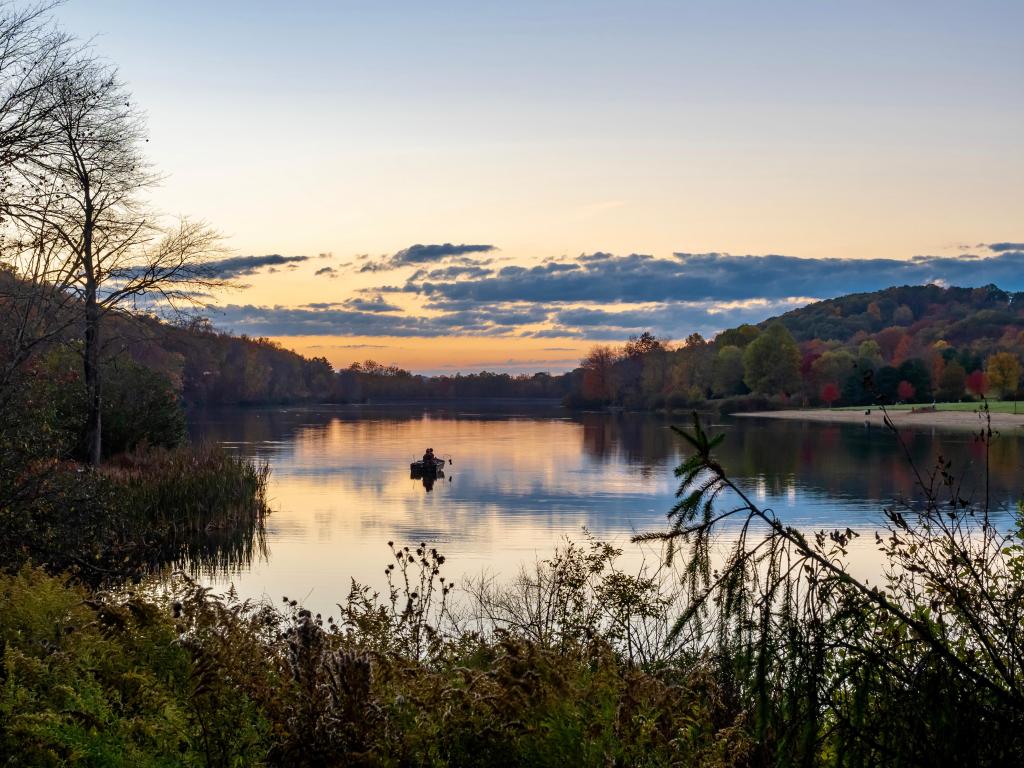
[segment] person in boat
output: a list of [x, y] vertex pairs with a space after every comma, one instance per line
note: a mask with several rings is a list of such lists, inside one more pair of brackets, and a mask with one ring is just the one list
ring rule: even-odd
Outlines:
[[422, 460], [425, 469], [432, 469], [435, 464], [435, 460], [434, 453], [432, 448], [427, 448]]

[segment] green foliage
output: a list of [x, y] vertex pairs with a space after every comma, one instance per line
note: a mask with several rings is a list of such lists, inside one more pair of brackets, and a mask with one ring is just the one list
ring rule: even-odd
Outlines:
[[726, 330], [717, 336], [715, 340], [717, 345], [720, 349], [726, 346], [733, 346], [743, 349], [752, 341], [757, 338], [761, 331], [756, 325], [744, 324], [736, 328]]
[[[901, 381], [908, 381], [915, 393], [914, 398], [919, 402], [932, 400], [933, 392], [930, 373], [922, 360], [918, 359], [910, 359], [903, 362], [898, 368], [898, 372]], [[897, 399], [904, 399], [899, 393], [897, 384]]]
[[140, 454], [126, 455], [115, 465], [108, 465], [98, 471], [84, 471], [76, 465], [49, 460], [12, 466], [9, 473], [0, 476], [0, 534], [5, 544], [0, 550], [0, 567], [12, 569], [30, 561], [54, 571], [70, 570], [92, 584], [132, 578], [171, 566], [192, 568], [198, 572], [220, 572], [249, 563], [262, 545], [262, 528], [266, 510], [265, 494], [268, 469], [228, 454], [224, 449], [212, 448], [181, 448], [171, 451], [152, 449]]
[[[137, 363], [127, 356], [108, 358], [103, 362], [102, 419], [103, 450], [106, 457], [145, 446], [172, 448], [182, 444], [186, 435], [184, 413], [172, 383], [163, 375]], [[39, 415], [47, 421], [50, 432], [61, 431], [72, 455], [84, 456], [85, 390], [82, 380], [80, 355], [72, 348], [54, 350], [45, 356], [34, 374], [23, 381], [23, 385], [33, 390], [33, 403], [45, 412]]]
[[724, 346], [719, 348], [713, 363], [712, 378], [712, 390], [715, 395], [721, 397], [726, 397], [745, 394], [747, 390], [744, 381], [743, 351], [738, 346]]
[[134, 450], [142, 444], [168, 448], [176, 447], [184, 442], [186, 434], [185, 418], [176, 392], [166, 377], [127, 358], [118, 358], [111, 361], [104, 369], [104, 395], [102, 421], [104, 454], [111, 455]]
[[[36, 570], [26, 569], [0, 579], [0, 647], [3, 659], [3, 676], [0, 691], [0, 752], [7, 765], [41, 766], [50, 765], [147, 766], [262, 764], [267, 748], [267, 725], [255, 708], [245, 705], [245, 692], [234, 686], [215, 695], [203, 687], [200, 667], [180, 641], [181, 634], [167, 611], [157, 604], [132, 597], [126, 600], [95, 596]], [[207, 737], [212, 727], [218, 727], [223, 738], [217, 741]], [[214, 698], [216, 706], [199, 709], [199, 703]]]
[[744, 381], [753, 392], [770, 395], [779, 394], [791, 394], [800, 387], [800, 353], [795, 341], [789, 331], [779, 322], [769, 326], [766, 330], [747, 346], [743, 358], [745, 374]]
[[845, 349], [825, 351], [812, 365], [812, 371], [814, 382], [819, 389], [829, 383], [845, 381], [856, 369], [857, 364], [853, 355]]
[[[416, 651], [409, 644], [408, 623], [420, 621], [406, 606], [419, 584], [399, 588], [396, 610], [355, 584], [339, 621], [314, 616], [289, 600], [281, 610], [214, 596], [186, 579], [169, 585], [168, 596], [150, 599], [89, 594], [36, 570], [0, 577], [0, 629], [7, 671], [0, 699], [0, 745], [16, 764], [154, 765], [455, 765], [459, 766], [737, 764], [720, 756], [749, 754], [753, 746], [739, 716], [713, 678], [709, 661], [696, 658], [684, 667], [646, 670], [621, 656], [623, 610], [635, 617], [664, 613], [660, 602], [648, 603], [649, 586], [624, 580], [614, 567], [615, 551], [596, 542], [588, 549], [569, 547], [543, 566], [535, 577], [549, 586], [562, 630], [543, 640], [514, 625], [515, 614], [485, 633], [434, 627], [434, 641]], [[477, 612], [499, 612], [510, 598], [531, 596], [517, 589], [481, 598]], [[429, 580], [439, 561], [421, 545], [426, 572]], [[590, 614], [605, 618], [577, 627], [571, 617]]]

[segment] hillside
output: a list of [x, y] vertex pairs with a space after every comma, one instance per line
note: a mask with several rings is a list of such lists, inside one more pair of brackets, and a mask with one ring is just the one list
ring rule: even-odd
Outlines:
[[[336, 372], [326, 358], [307, 358], [270, 340], [219, 332], [204, 318], [185, 318], [173, 323], [144, 314], [117, 311], [104, 318], [103, 357], [108, 365], [127, 358], [166, 378], [187, 404], [195, 406], [308, 402], [362, 402], [368, 400], [440, 400], [488, 397], [561, 399], [569, 392], [578, 375], [516, 375], [488, 372], [465, 375], [427, 377], [368, 359]], [[0, 267], [0, 314], [6, 319], [0, 326], [0, 373], [12, 371], [28, 362], [22, 355], [41, 361], [56, 356], [63, 375], [80, 382], [81, 364], [61, 351], [79, 349], [82, 331], [78, 300], [18, 278], [13, 270]]]
[[695, 334], [675, 350], [647, 333], [619, 348], [597, 346], [583, 362], [580, 384], [569, 399], [575, 405], [617, 404], [629, 407], [687, 406], [712, 401], [731, 409], [805, 405], [860, 404], [878, 401], [924, 402], [978, 398], [982, 395], [1016, 398], [1019, 394], [1024, 343], [1024, 293], [1010, 294], [992, 285], [974, 289], [930, 285], [896, 287], [820, 301], [754, 325], [728, 329], [709, 342]]
[[[487, 397], [563, 398], [571, 406], [619, 405], [634, 408], [686, 407], [711, 402], [729, 409], [831, 404], [854, 405], [882, 399], [909, 402], [970, 399], [983, 394], [1015, 398], [1019, 394], [1021, 362], [1024, 357], [1024, 293], [1010, 294], [994, 286], [972, 289], [928, 285], [896, 287], [816, 302], [757, 324], [728, 329], [709, 342], [695, 334], [675, 348], [645, 333], [620, 347], [598, 346], [571, 373], [522, 375], [496, 373], [427, 377], [367, 360], [335, 373], [326, 358], [306, 358], [271, 341], [219, 332], [202, 318], [172, 324], [146, 315], [123, 313], [108, 317], [104, 355], [109, 359], [125, 356], [166, 377], [189, 405], [263, 404], [305, 401], [358, 402], [369, 400], [438, 400]], [[22, 294], [10, 272], [0, 273], [0, 301]], [[73, 346], [81, 330], [69, 322], [51, 342]], [[3, 338], [10, 328], [0, 329], [0, 359], [10, 347]], [[61, 326], [60, 318], [50, 318], [50, 325]]]
[[831, 340], [847, 343], [856, 337], [876, 334], [887, 328], [901, 328], [921, 344], [932, 344], [941, 340], [956, 346], [996, 343], [1007, 329], [1024, 329], [1024, 293], [1011, 294], [991, 285], [980, 288], [943, 288], [935, 285], [894, 287], [871, 293], [852, 294], [807, 305], [761, 324], [762, 328], [775, 320], [780, 320], [800, 343], [815, 340]]

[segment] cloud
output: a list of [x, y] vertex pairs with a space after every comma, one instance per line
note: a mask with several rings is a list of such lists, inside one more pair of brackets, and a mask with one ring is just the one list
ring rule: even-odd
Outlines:
[[547, 308], [529, 307], [519, 309], [487, 308], [446, 313], [438, 316], [418, 316], [403, 312], [381, 300], [352, 299], [340, 304], [322, 302], [295, 307], [243, 305], [227, 305], [209, 308], [211, 319], [216, 326], [230, 331], [258, 336], [294, 336], [298, 335], [427, 337], [453, 335], [502, 336], [517, 335], [520, 326], [544, 321], [548, 316]]
[[264, 268], [285, 265], [293, 265], [297, 262], [309, 261], [310, 256], [285, 256], [278, 254], [269, 254], [271, 255], [230, 257], [222, 260], [208, 262], [202, 266], [202, 270], [205, 275], [221, 279], [227, 279], [240, 276], [253, 274]]
[[648, 330], [673, 338], [681, 338], [694, 332], [710, 337], [725, 329], [745, 323], [755, 323], [810, 302], [805, 298], [788, 298], [779, 300], [724, 303], [712, 302], [672, 302], [651, 307], [616, 311], [599, 308], [572, 308], [557, 312], [551, 317], [555, 327], [533, 335], [540, 337], [569, 336], [597, 339], [619, 339]]
[[1024, 252], [1008, 250], [986, 258], [923, 256], [909, 260], [883, 259], [799, 258], [779, 255], [739, 256], [717, 253], [696, 254], [678, 253], [667, 259], [641, 254], [619, 256], [603, 253], [584, 255], [573, 261], [550, 261], [534, 267], [508, 266], [489, 276], [455, 281], [430, 280], [406, 284], [406, 291], [426, 294], [432, 301], [602, 303], [639, 303], [685, 301], [731, 301], [755, 299], [775, 300], [796, 296], [811, 296], [822, 299], [857, 292], [867, 292], [895, 285], [940, 282], [956, 286], [981, 286], [992, 282], [1009, 291], [1024, 289]]
[[478, 253], [487, 253], [496, 250], [495, 246], [487, 244], [459, 244], [445, 243], [443, 244], [416, 244], [390, 255], [377, 260], [369, 260], [358, 270], [363, 273], [398, 269], [405, 266], [437, 263], [449, 258], [465, 256]]
[[[544, 303], [484, 306], [443, 311], [435, 316], [412, 315], [379, 297], [375, 299], [356, 298], [340, 303], [313, 303], [298, 307], [234, 305], [213, 308], [212, 319], [217, 326], [236, 332], [259, 336], [287, 336], [298, 335], [423, 337], [457, 335], [618, 340], [645, 330], [653, 330], [660, 335], [681, 338], [695, 331], [709, 337], [726, 328], [746, 322], [756, 322], [806, 303], [806, 299], [728, 303], [704, 302], [674, 302], [655, 306], [617, 311], [595, 307], [566, 308]], [[552, 347], [545, 351], [572, 351], [568, 348]]]
[[452, 280], [462, 277], [477, 278], [488, 276], [494, 273], [493, 269], [481, 265], [481, 262], [474, 264], [457, 264], [438, 269], [431, 270], [421, 269], [409, 277], [408, 282], [412, 283], [426, 279], [435, 281]]
[[383, 297], [379, 295], [371, 299], [359, 297], [351, 298], [343, 302], [342, 305], [351, 310], [366, 312], [396, 312], [401, 311], [400, 307], [386, 301]]
[[337, 278], [337, 272], [334, 267], [327, 266], [316, 270], [314, 274], [317, 276], [325, 275], [331, 278]]
[[[954, 256], [917, 256], [906, 260], [876, 259], [799, 258], [780, 255], [737, 256], [723, 253], [678, 253], [663, 257], [636, 253], [622, 256], [604, 252], [549, 259], [533, 266], [511, 265], [484, 266], [465, 255], [494, 247], [479, 245], [414, 246], [382, 260], [407, 265], [441, 259], [442, 265], [420, 267], [403, 284], [361, 288], [343, 301], [311, 303], [297, 307], [233, 305], [222, 307], [214, 322], [229, 330], [267, 336], [310, 335], [421, 337], [457, 335], [609, 340], [620, 340], [645, 330], [677, 340], [697, 331], [707, 337], [744, 322], [759, 322], [815, 300], [898, 285], [932, 283], [966, 288], [994, 283], [1008, 291], [1024, 291], [1024, 251], [1009, 242], [976, 247], [975, 252]], [[395, 294], [418, 295], [417, 308], [395, 300]], [[255, 268], [251, 257], [234, 270]], [[326, 266], [316, 272], [330, 274]]]

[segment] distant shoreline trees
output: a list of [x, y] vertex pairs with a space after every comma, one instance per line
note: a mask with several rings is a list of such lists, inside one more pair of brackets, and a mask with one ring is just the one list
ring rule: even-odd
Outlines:
[[617, 348], [602, 344], [582, 360], [583, 386], [574, 390], [566, 403], [581, 407], [611, 405], [633, 408], [689, 407], [707, 403], [726, 408], [853, 405], [887, 402], [929, 403], [936, 399], [952, 401], [985, 396], [1017, 397], [1020, 391], [1024, 338], [1024, 295], [1012, 296], [994, 287], [967, 289], [919, 285], [850, 296], [810, 305], [756, 326], [746, 325], [727, 330], [709, 342], [695, 335], [676, 348], [663, 342], [647, 353], [635, 354], [638, 337]]

